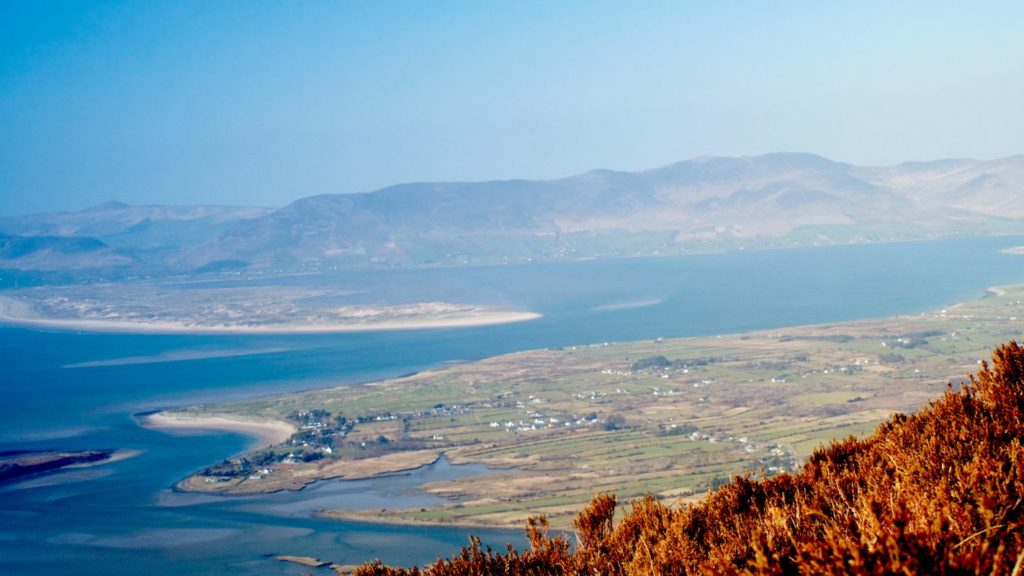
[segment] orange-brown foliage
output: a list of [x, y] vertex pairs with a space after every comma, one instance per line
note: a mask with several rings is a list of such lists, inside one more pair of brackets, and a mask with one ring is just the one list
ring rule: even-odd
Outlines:
[[850, 438], [815, 451], [800, 473], [756, 481], [738, 477], [697, 504], [671, 510], [650, 496], [635, 502], [617, 526], [613, 524], [616, 501], [614, 495], [598, 494], [576, 520], [576, 547], [561, 535], [550, 536], [545, 519], [529, 520], [530, 549], [497, 553], [482, 549], [475, 538], [459, 555], [422, 569], [388, 568], [376, 562], [359, 568], [357, 576], [549, 575], [811, 574], [816, 575], [955, 574], [1024, 576], [1024, 350], [1015, 341], [996, 349], [991, 360], [960, 391], [951, 390], [916, 415], [895, 415], [867, 439]]

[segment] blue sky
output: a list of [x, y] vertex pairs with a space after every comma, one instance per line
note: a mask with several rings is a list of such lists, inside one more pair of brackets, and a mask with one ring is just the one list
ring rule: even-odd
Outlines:
[[1024, 3], [878, 2], [445, 2], [441, 1], [301, 2], [216, 1], [74, 2], [0, 2], [0, 215], [79, 209], [112, 199], [133, 203], [215, 203], [278, 206], [307, 195], [366, 191], [404, 181], [559, 177], [598, 167], [636, 171], [700, 155], [741, 155], [800, 150], [863, 165], [952, 157], [997, 158], [1024, 151]]

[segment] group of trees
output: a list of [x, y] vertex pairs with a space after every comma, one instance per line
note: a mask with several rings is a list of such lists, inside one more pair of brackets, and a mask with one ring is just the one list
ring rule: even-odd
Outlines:
[[632, 364], [630, 370], [636, 372], [648, 370], [657, 371], [664, 371], [670, 369], [681, 369], [702, 366], [707, 366], [718, 362], [720, 358], [701, 358], [686, 360], [671, 360], [662, 355], [656, 355], [639, 359]]
[[476, 539], [456, 555], [425, 568], [391, 568], [378, 562], [364, 565], [354, 573], [358, 576], [573, 575], [793, 574], [856, 575], [909, 574], [988, 574], [1024, 575], [1024, 350], [1015, 341], [1000, 347], [966, 386], [946, 394], [915, 415], [895, 415], [867, 439], [849, 438], [816, 451], [797, 474], [785, 474], [756, 481], [739, 476], [695, 504], [670, 508], [650, 496], [634, 502], [618, 523], [614, 521], [617, 504], [614, 495], [600, 494], [575, 518], [575, 535], [551, 534], [543, 517], [528, 522], [529, 550], [484, 550]]

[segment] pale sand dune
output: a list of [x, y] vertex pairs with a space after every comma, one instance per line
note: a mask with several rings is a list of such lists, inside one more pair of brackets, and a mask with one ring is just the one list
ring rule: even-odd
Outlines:
[[206, 325], [199, 323], [165, 322], [142, 322], [90, 319], [62, 319], [42, 317], [32, 311], [26, 303], [7, 297], [0, 296], [0, 323], [31, 327], [73, 331], [127, 333], [177, 334], [304, 334], [358, 332], [471, 327], [521, 322], [541, 318], [540, 314], [528, 312], [489, 310], [477, 310], [470, 313], [449, 316], [441, 315], [437, 316], [425, 315], [421, 318], [333, 323], [309, 324], [247, 325]]
[[258, 437], [261, 441], [252, 449], [258, 449], [284, 442], [296, 432], [296, 427], [286, 422], [278, 420], [256, 421], [241, 420], [222, 416], [197, 417], [159, 413], [144, 416], [140, 419], [143, 426], [150, 428], [162, 430], [212, 430], [238, 432]]

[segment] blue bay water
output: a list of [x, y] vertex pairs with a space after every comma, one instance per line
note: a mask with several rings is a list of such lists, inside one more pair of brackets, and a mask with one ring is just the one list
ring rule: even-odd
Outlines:
[[[416, 484], [433, 479], [482, 473], [480, 469], [439, 465], [410, 475], [353, 483], [321, 483], [310, 489], [263, 498], [194, 498], [168, 490], [182, 476], [245, 449], [251, 439], [231, 434], [171, 435], [138, 427], [133, 415], [141, 411], [380, 379], [443, 364], [530, 348], [712, 334], [919, 312], [980, 296], [987, 286], [1024, 282], [1024, 256], [1000, 254], [999, 249], [1024, 244], [1024, 238], [973, 238], [897, 244], [815, 248], [678, 257], [443, 269], [357, 271], [316, 278], [356, 292], [347, 303], [396, 303], [437, 300], [505, 305], [543, 313], [543, 318], [525, 323], [476, 328], [327, 335], [265, 336], [198, 336], [79, 334], [0, 326], [0, 450], [120, 448], [140, 451], [139, 456], [109, 465], [74, 470], [0, 488], [0, 573], [138, 574], [150, 570], [166, 574], [297, 574], [307, 569], [272, 561], [266, 554], [312, 555], [344, 564], [379, 557], [390, 563], [425, 563], [466, 543], [469, 530], [453, 528], [388, 527], [319, 520], [309, 514], [318, 507], [381, 506], [388, 502], [430, 504], [430, 497], [414, 491]], [[524, 543], [517, 531], [474, 531], [493, 547]], [[257, 284], [265, 280], [217, 280], [204, 285]]]

